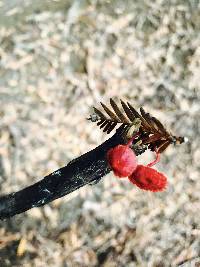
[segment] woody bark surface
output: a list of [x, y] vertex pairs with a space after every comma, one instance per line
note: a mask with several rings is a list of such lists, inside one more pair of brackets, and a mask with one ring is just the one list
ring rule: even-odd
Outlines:
[[[109, 139], [94, 149], [84, 154], [68, 163], [65, 167], [61, 168], [46, 176], [38, 182], [19, 191], [11, 193], [7, 195], [0, 197], [0, 220], [8, 218], [28, 210], [34, 207], [42, 206], [52, 201], [70, 193], [87, 184], [98, 182], [100, 179], [111, 171], [106, 159], [106, 154], [109, 149], [119, 144], [124, 144], [125, 142], [123, 138], [122, 132], [119, 128], [114, 135]], [[135, 151], [137, 156], [142, 151]]]

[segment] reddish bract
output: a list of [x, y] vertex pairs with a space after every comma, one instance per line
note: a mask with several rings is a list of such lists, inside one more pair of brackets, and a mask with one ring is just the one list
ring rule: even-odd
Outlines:
[[115, 175], [121, 178], [122, 177], [126, 177], [131, 175], [135, 170], [137, 166], [137, 159], [135, 154], [131, 148], [127, 145], [119, 145], [111, 149], [107, 152], [107, 159], [109, 164], [113, 171]]
[[128, 178], [130, 181], [130, 182], [134, 184], [140, 188], [144, 190], [147, 190], [155, 192], [162, 191], [166, 188], [167, 182], [167, 178], [161, 173], [150, 167], [141, 165], [138, 165], [136, 169]]

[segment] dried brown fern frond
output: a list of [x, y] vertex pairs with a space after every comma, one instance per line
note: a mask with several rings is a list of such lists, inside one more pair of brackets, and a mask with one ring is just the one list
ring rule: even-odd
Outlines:
[[110, 99], [110, 102], [112, 109], [108, 108], [105, 104], [101, 103], [101, 105], [103, 108], [105, 112], [105, 114], [101, 111], [95, 107], [94, 108], [94, 114], [91, 115], [89, 119], [90, 120], [94, 122], [97, 122], [97, 125], [105, 132], [109, 134], [117, 125], [120, 125], [125, 128], [129, 127], [133, 122], [136, 118], [127, 105], [121, 100], [122, 108], [123, 106], [123, 111], [120, 110], [120, 109], [113, 99]]
[[[94, 107], [94, 114], [91, 115], [89, 119], [94, 122], [97, 122], [97, 124], [104, 132], [109, 133], [119, 124], [125, 131], [126, 137], [130, 138], [130, 132], [138, 131], [139, 134], [138, 141], [141, 141], [141, 146], [145, 146], [153, 151], [157, 150], [160, 154], [171, 144], [178, 144], [182, 143], [186, 141], [184, 137], [179, 137], [175, 136], [168, 132], [162, 123], [156, 118], [147, 113], [141, 106], [140, 113], [135, 110], [131, 104], [127, 102], [127, 103], [121, 100], [122, 111], [113, 99], [110, 99], [110, 104], [112, 108], [108, 108], [105, 104], [100, 103], [104, 110], [104, 113], [98, 109]], [[131, 129], [134, 125], [134, 130]]]

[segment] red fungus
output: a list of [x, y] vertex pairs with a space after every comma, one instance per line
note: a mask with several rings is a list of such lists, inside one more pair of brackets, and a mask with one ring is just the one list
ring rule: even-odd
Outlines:
[[135, 171], [128, 177], [131, 183], [135, 184], [135, 185], [144, 190], [147, 190], [155, 192], [159, 191], [163, 191], [166, 187], [167, 183], [167, 178], [161, 173], [156, 170], [151, 168], [154, 165], [160, 160], [160, 155], [156, 150], [156, 159], [150, 163], [146, 166], [142, 165], [138, 165]]
[[144, 190], [147, 190], [155, 192], [159, 191], [163, 191], [166, 187], [167, 183], [167, 179], [163, 174], [152, 168], [147, 166], [139, 165], [138, 165], [136, 169], [128, 178], [130, 181], [130, 182], [134, 184], [140, 188]]
[[118, 145], [115, 147], [110, 149], [107, 153], [107, 158], [108, 162], [114, 173], [114, 174], [120, 178], [130, 176], [135, 170], [137, 166], [137, 159], [135, 154], [133, 150], [129, 147], [132, 142], [135, 138], [137, 136], [135, 136], [125, 145]]

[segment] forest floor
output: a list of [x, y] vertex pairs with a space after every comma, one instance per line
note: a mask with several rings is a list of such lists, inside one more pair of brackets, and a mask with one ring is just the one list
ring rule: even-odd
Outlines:
[[[123, 179], [119, 180], [111, 173], [94, 186], [87, 186], [69, 195], [40, 208], [35, 208], [0, 223], [0, 266], [25, 267], [99, 267], [135, 267], [200, 266], [200, 113], [200, 1], [186, 0], [154, 0], [116, 0], [32, 1], [14, 0], [12, 1], [0, 1], [0, 192], [4, 194], [21, 189], [39, 180], [47, 174], [65, 165], [74, 158], [94, 148], [108, 138], [100, 129], [86, 119], [92, 111], [93, 106], [98, 106], [100, 101], [109, 104], [109, 98], [128, 100], [136, 108], [143, 106], [147, 111], [156, 116], [176, 135], [187, 136], [191, 142], [176, 147], [170, 146], [162, 156], [161, 161], [156, 167], [168, 177], [169, 184], [165, 192], [159, 193], [151, 193], [138, 189]], [[149, 162], [153, 156], [149, 151], [138, 158], [141, 163]]]

